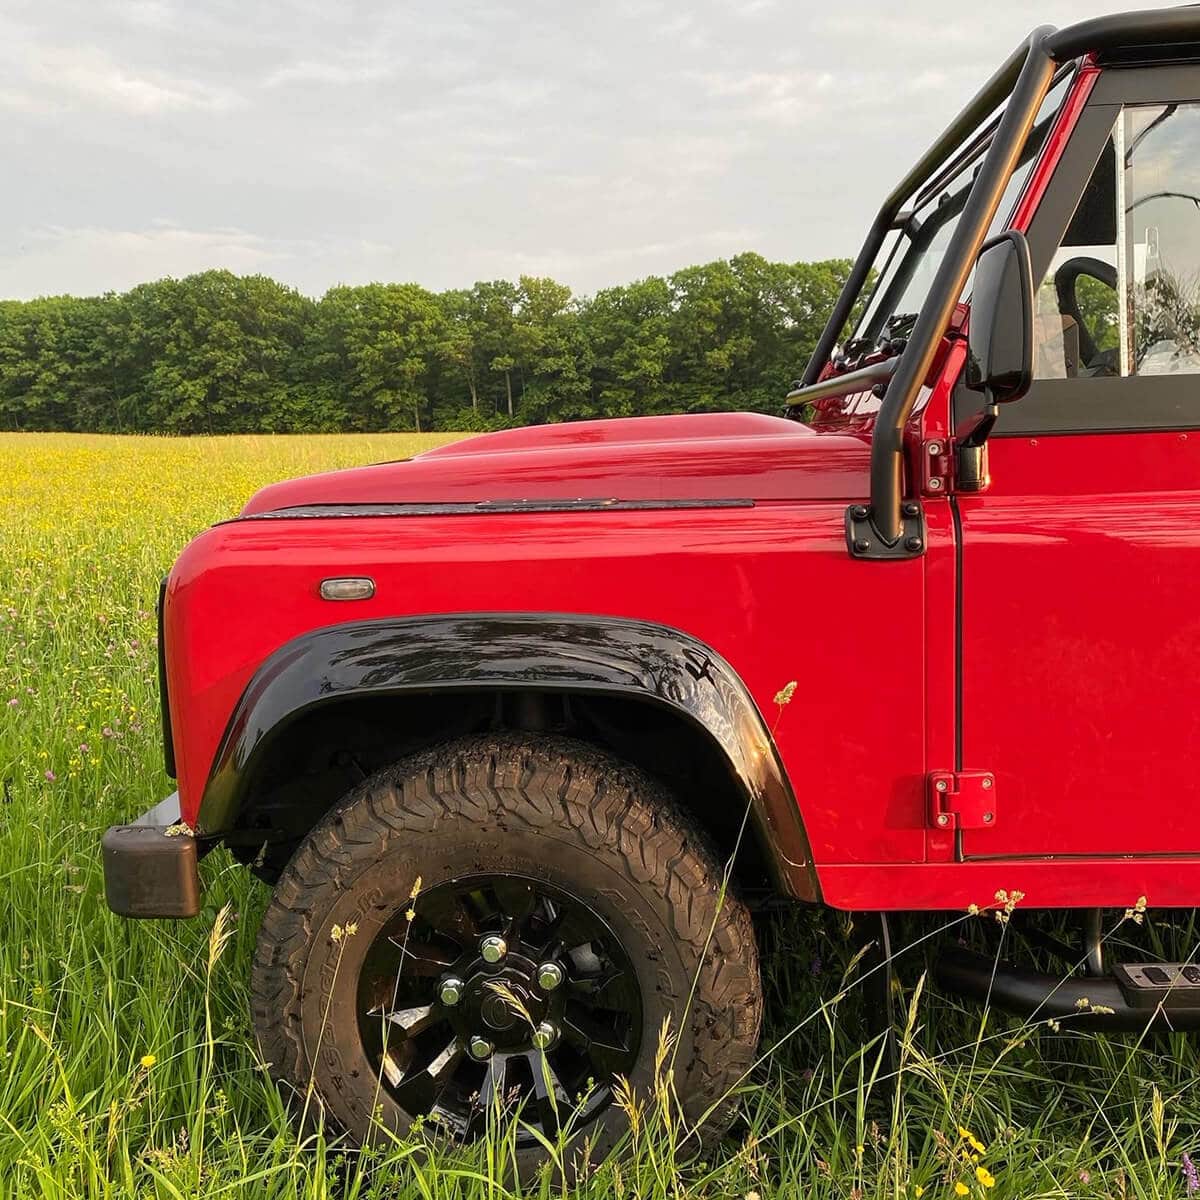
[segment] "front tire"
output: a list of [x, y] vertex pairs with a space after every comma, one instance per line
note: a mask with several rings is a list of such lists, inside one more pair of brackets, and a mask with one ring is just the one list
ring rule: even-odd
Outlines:
[[[602, 1156], [623, 1132], [624, 1118], [612, 1099], [612, 1076], [624, 1075], [643, 1098], [651, 1091], [657, 1043], [665, 1020], [678, 1040], [674, 1081], [686, 1119], [693, 1124], [715, 1105], [699, 1134], [708, 1143], [728, 1127], [731, 1091], [753, 1062], [762, 1015], [757, 950], [748, 910], [730, 893], [720, 900], [721, 870], [698, 832], [660, 785], [641, 772], [583, 743], [541, 736], [491, 735], [463, 739], [410, 758], [363, 781], [304, 839], [279, 881], [260, 928], [252, 975], [253, 1015], [262, 1053], [285, 1090], [315, 1098], [356, 1141], [367, 1142], [376, 1121], [400, 1136], [422, 1115], [458, 1141], [481, 1135], [489, 1101], [520, 1105], [520, 1119], [554, 1141], [556, 1123], [588, 1094], [572, 1131], [586, 1133]], [[524, 1167], [542, 1158], [536, 1137], [522, 1129], [517, 1146]], [[550, 1098], [540, 1064], [543, 1053], [555, 1095]]]

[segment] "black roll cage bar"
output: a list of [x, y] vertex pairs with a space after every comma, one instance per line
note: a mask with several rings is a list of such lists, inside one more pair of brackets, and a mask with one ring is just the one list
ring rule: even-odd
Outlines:
[[[1200, 43], [1200, 7], [1188, 7], [1118, 14], [1087, 20], [1061, 30], [1039, 26], [1018, 46], [888, 196], [875, 219], [830, 314], [796, 391], [788, 395], [789, 404], [800, 404], [868, 388], [886, 380], [886, 391], [875, 421], [871, 453], [869, 506], [853, 505], [847, 515], [847, 534], [851, 552], [861, 557], [905, 557], [924, 552], [924, 537], [906, 528], [902, 486], [903, 435], [908, 420], [1037, 113], [1054, 78], [1056, 67], [1087, 53], [1168, 46], [1182, 42]], [[938, 270], [902, 353], [895, 359], [817, 383], [818, 377], [830, 357], [888, 234], [902, 228], [910, 215], [902, 206], [960, 150], [964, 139], [1007, 99], [1006, 104]]]

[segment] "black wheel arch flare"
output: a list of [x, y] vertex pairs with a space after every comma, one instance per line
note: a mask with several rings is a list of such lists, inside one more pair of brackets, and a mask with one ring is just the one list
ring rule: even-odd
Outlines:
[[524, 691], [586, 693], [629, 698], [662, 706], [687, 719], [717, 749], [740, 793], [750, 805], [755, 834], [779, 892], [812, 903], [821, 898], [799, 808], [766, 723], [741, 678], [717, 652], [687, 633], [659, 624], [606, 616], [485, 613], [377, 619], [319, 628], [286, 643], [260, 666], [236, 705], [220, 745], [204, 791], [197, 824], [201, 834], [215, 838], [234, 827], [240, 811], [254, 793], [256, 771], [274, 742], [293, 722], [322, 705], [352, 697], [455, 692]]

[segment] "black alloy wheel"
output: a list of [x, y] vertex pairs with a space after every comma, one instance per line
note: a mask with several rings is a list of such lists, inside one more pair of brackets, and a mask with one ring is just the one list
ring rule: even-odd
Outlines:
[[[448, 881], [421, 892], [410, 910], [395, 915], [376, 937], [366, 957], [359, 979], [359, 1028], [368, 1059], [397, 1104], [411, 1116], [429, 1116], [459, 1141], [482, 1135], [492, 1107], [518, 1110], [522, 1126], [535, 1126], [551, 1142], [578, 1104], [573, 1123], [585, 1127], [611, 1102], [613, 1077], [630, 1073], [640, 1048], [643, 1006], [634, 968], [610, 926], [592, 907], [549, 883], [513, 875], [484, 874]], [[534, 1134], [522, 1128], [517, 1144], [537, 1144]]]

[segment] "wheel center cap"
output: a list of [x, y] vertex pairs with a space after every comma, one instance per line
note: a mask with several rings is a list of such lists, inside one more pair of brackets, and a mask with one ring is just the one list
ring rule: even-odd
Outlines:
[[493, 994], [484, 999], [481, 1006], [481, 1015], [484, 1023], [494, 1030], [502, 1031], [511, 1028], [518, 1018], [517, 1014], [503, 997], [497, 994]]

